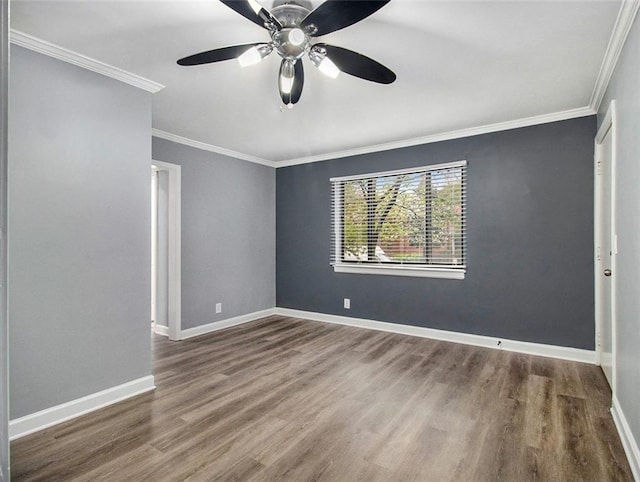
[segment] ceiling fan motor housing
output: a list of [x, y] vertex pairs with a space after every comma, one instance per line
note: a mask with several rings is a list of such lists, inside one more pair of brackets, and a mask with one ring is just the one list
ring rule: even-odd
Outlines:
[[[310, 8], [297, 3], [287, 2], [275, 2], [272, 11], [273, 16], [276, 17], [283, 27], [281, 30], [271, 30], [271, 36], [273, 43], [275, 49], [282, 58], [292, 60], [296, 60], [302, 58], [309, 50], [311, 41], [310, 36], [312, 29], [306, 29], [304, 30], [298, 27], [302, 21], [310, 12]], [[310, 2], [306, 2], [311, 7]]]

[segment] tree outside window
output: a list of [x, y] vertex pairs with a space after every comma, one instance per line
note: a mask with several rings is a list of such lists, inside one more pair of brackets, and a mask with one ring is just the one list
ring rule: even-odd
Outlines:
[[447, 266], [452, 267], [464, 265], [464, 193], [464, 165], [439, 169], [424, 168], [411, 172], [392, 173], [346, 180], [334, 184], [334, 189], [338, 188], [340, 209], [340, 251], [339, 262]]

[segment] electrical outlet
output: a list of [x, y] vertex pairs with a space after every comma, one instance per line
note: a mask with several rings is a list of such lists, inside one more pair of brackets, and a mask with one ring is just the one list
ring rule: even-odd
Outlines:
[[218, 302], [220, 303], [216, 303], [215, 308], [215, 312], [217, 313], [221, 313], [222, 311], [222, 303]]
[[344, 298], [344, 308], [346, 309], [350, 309], [350, 299], [348, 298]]

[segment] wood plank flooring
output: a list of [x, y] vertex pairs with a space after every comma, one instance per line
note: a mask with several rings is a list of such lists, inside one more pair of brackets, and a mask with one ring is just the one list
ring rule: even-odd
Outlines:
[[154, 372], [157, 390], [12, 442], [12, 480], [135, 481], [266, 481], [274, 480], [311, 481], [633, 481], [632, 476], [609, 411], [610, 392], [599, 367], [399, 335], [275, 316], [182, 342], [154, 337]]

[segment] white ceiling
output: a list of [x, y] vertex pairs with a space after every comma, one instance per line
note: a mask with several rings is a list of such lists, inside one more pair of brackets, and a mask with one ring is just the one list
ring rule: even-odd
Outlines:
[[[286, 161], [383, 144], [588, 107], [620, 6], [620, 1], [426, 1], [394, 0], [369, 18], [346, 29], [322, 37], [320, 41], [356, 50], [386, 65], [397, 74], [397, 81], [390, 85], [374, 84], [343, 74], [334, 81], [324, 76], [305, 59], [305, 83], [301, 101], [291, 110], [282, 108], [277, 88], [279, 57], [274, 53], [259, 65], [242, 69], [235, 60], [196, 67], [179, 67], [175, 60], [194, 53], [233, 44], [268, 41], [267, 32], [217, 1], [57, 1], [11, 0], [12, 28], [167, 86], [153, 97], [153, 127], [182, 137], [267, 160]], [[262, 4], [270, 8], [272, 1], [266, 0]]]

